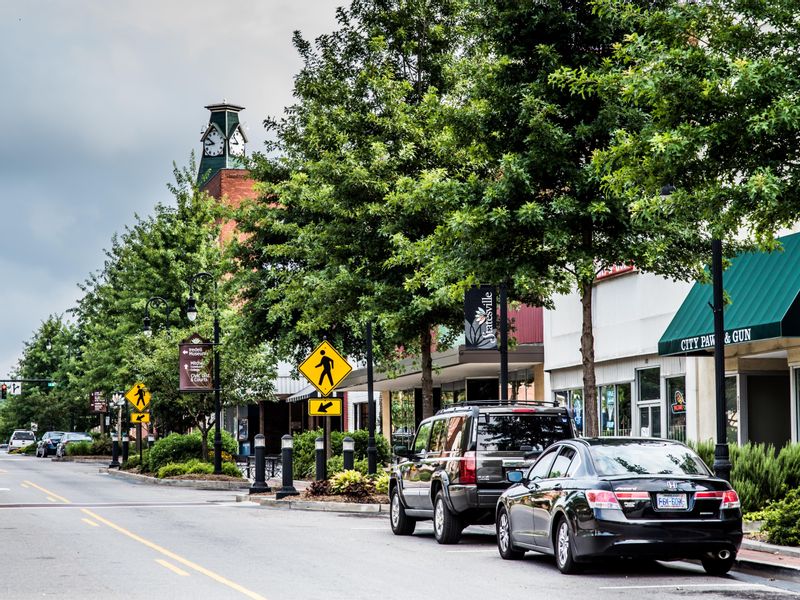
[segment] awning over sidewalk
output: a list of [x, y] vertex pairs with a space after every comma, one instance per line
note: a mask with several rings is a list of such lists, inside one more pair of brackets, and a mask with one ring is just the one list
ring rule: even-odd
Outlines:
[[[800, 233], [780, 238], [784, 250], [771, 253], [759, 252], [741, 254], [733, 259], [730, 267], [723, 273], [723, 286], [732, 303], [725, 307], [725, 344], [735, 344], [782, 337], [800, 337], [800, 246]], [[658, 343], [659, 355], [690, 354], [714, 349], [712, 301], [712, 285], [695, 283]]]

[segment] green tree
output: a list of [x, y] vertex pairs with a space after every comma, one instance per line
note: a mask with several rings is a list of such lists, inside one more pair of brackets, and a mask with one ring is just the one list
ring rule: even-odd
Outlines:
[[[325, 335], [350, 355], [363, 356], [365, 321], [375, 322], [376, 355], [387, 368], [406, 352], [419, 357], [422, 374], [423, 416], [432, 415], [432, 332], [439, 324], [454, 327], [460, 322], [460, 302], [423, 284], [412, 290], [405, 283], [416, 267], [397, 260], [394, 238], [399, 232], [412, 241], [433, 233], [441, 214], [414, 183], [435, 177], [436, 170], [456, 166], [458, 156], [443, 152], [447, 132], [441, 129], [442, 92], [453, 85], [447, 70], [461, 39], [460, 2], [453, 0], [384, 0], [377, 2], [357, 0], [338, 12], [339, 30], [310, 43], [296, 34], [294, 42], [305, 65], [294, 81], [297, 101], [281, 119], [265, 122], [277, 139], [252, 167], [264, 191], [260, 201], [246, 206], [236, 219], [248, 235], [238, 247], [239, 277], [247, 333], [252, 340], [273, 342], [285, 354], [299, 359]], [[435, 341], [446, 345], [450, 336], [443, 332]]]

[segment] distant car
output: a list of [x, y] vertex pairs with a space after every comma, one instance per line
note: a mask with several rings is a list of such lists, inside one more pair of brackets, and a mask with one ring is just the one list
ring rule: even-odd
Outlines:
[[92, 442], [93, 438], [88, 433], [82, 432], [66, 432], [61, 438], [56, 448], [56, 457], [64, 457], [67, 453], [66, 448], [70, 443], [87, 441], [85, 442]]
[[57, 446], [59, 442], [64, 434], [64, 432], [58, 431], [49, 431], [44, 433], [38, 444], [37, 442], [36, 456], [46, 458], [48, 455], [56, 453]]
[[9, 440], [8, 447], [8, 451], [10, 452], [16, 449], [24, 448], [36, 442], [33, 431], [27, 430], [14, 430]]
[[723, 575], [731, 569], [742, 540], [742, 515], [738, 495], [725, 480], [716, 478], [693, 450], [678, 442], [649, 438], [586, 438], [560, 441], [548, 448], [527, 471], [509, 472], [507, 477], [514, 485], [504, 492], [497, 505], [496, 530], [499, 553], [503, 559], [518, 559], [528, 550], [554, 555], [557, 567], [564, 574], [580, 570], [580, 563], [603, 557], [635, 557], [661, 560], [699, 559], [708, 574]]

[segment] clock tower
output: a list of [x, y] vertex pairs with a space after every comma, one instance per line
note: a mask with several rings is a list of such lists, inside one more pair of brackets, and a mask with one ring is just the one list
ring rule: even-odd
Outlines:
[[198, 174], [198, 182], [201, 188], [205, 188], [217, 174], [220, 170], [227, 169], [243, 170], [244, 165], [243, 161], [247, 139], [239, 120], [239, 112], [244, 108], [224, 101], [219, 104], [205, 106], [211, 113], [208, 126], [201, 138], [203, 146], [201, 159]]

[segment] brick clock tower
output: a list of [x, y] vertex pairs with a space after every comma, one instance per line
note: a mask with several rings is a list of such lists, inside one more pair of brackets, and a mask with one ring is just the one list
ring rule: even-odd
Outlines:
[[[244, 108], [224, 102], [205, 106], [210, 112], [209, 124], [201, 138], [203, 148], [198, 173], [198, 184], [203, 191], [232, 207], [238, 207], [242, 200], [256, 197], [253, 181], [248, 170], [244, 168], [244, 161], [247, 139], [239, 120], [239, 112]], [[228, 222], [222, 225], [221, 239], [223, 242], [231, 239], [236, 223]]]

